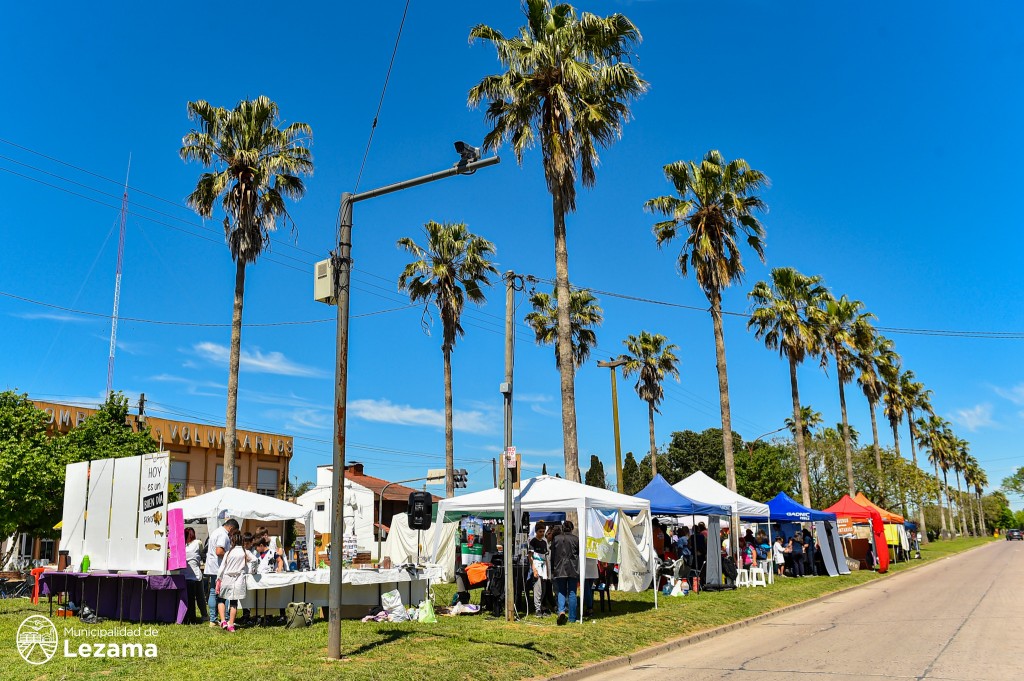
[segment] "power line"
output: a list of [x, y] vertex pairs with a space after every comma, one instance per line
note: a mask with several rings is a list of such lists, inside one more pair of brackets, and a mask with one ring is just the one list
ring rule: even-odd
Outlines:
[[391, 57], [375, 114], [355, 184], [354, 192], [358, 192], [359, 187], [374, 135], [394, 64], [409, 8], [410, 0], [406, 1]]

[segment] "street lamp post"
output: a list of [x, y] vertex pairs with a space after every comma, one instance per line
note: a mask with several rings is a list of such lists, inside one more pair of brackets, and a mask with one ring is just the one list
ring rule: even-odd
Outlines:
[[596, 362], [598, 367], [611, 369], [611, 392], [613, 419], [613, 429], [614, 435], [617, 491], [621, 494], [625, 494], [624, 487], [621, 453], [617, 398], [616, 368], [625, 365], [628, 361], [624, 358], [606, 361], [601, 361]]
[[[337, 528], [343, 528], [344, 490], [343, 481], [346, 453], [346, 427], [349, 326], [349, 298], [351, 271], [352, 210], [355, 203], [456, 175], [469, 175], [479, 169], [498, 164], [500, 157], [480, 158], [480, 150], [462, 142], [456, 142], [455, 147], [462, 159], [454, 166], [440, 171], [356, 194], [346, 192], [342, 193], [339, 214], [339, 240], [337, 252], [333, 256], [334, 285], [333, 290], [337, 308], [336, 365], [332, 491], [333, 495], [332, 532]], [[329, 588], [328, 659], [340, 659], [341, 633], [340, 615], [342, 584], [342, 567], [339, 552], [337, 560], [331, 555]]]

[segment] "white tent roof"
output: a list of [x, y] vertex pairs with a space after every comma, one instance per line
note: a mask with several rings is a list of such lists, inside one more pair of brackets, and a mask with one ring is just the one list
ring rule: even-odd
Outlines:
[[[169, 509], [182, 509], [185, 519], [218, 519], [222, 513], [234, 518], [274, 521], [294, 519], [304, 521], [310, 513], [309, 509], [283, 500], [234, 488], [222, 488], [211, 492], [170, 504]], [[307, 534], [312, 530], [307, 527]]]
[[[521, 488], [513, 499], [523, 512], [555, 512], [582, 509], [650, 510], [650, 501], [641, 499], [551, 476], [540, 476], [522, 481]], [[444, 518], [446, 513], [457, 512], [473, 513], [500, 512], [504, 510], [504, 490], [497, 488], [441, 500], [438, 505], [438, 518]]]
[[676, 483], [673, 488], [685, 496], [697, 501], [709, 504], [717, 504], [730, 507], [733, 511], [743, 518], [770, 518], [770, 510], [768, 505], [748, 499], [730, 490], [702, 472], [698, 471], [688, 477]]

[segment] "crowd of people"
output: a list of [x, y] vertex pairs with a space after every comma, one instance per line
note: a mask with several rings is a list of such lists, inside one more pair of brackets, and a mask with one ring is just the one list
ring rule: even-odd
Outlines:
[[276, 545], [265, 526], [258, 527], [255, 533], [242, 533], [237, 520], [229, 519], [209, 534], [206, 545], [197, 539], [193, 528], [187, 526], [184, 531], [186, 563], [187, 607], [185, 623], [194, 624], [208, 620], [211, 627], [218, 627], [234, 633], [237, 614], [246, 595], [246, 575], [280, 572], [285, 571], [284, 548]]

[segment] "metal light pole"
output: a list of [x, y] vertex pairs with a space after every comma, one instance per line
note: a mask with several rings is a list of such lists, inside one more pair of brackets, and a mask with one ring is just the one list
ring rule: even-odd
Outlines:
[[617, 490], [620, 494], [624, 494], [624, 486], [621, 455], [620, 436], [617, 399], [617, 389], [616, 368], [625, 365], [628, 361], [624, 358], [620, 358], [616, 360], [610, 360], [606, 362], [600, 361], [596, 362], [598, 367], [611, 369], [611, 390], [615, 452], [615, 456], [617, 483]]
[[[334, 257], [334, 295], [337, 307], [336, 367], [332, 491], [333, 496], [332, 533], [338, 528], [343, 528], [344, 489], [343, 480], [345, 463], [349, 321], [349, 298], [351, 271], [352, 209], [354, 203], [457, 175], [471, 174], [479, 169], [498, 164], [501, 158], [495, 156], [481, 160], [480, 150], [460, 142], [455, 142], [456, 151], [463, 157], [460, 162], [444, 170], [357, 194], [346, 192], [342, 193], [339, 214], [340, 225], [338, 249]], [[331, 557], [329, 590], [328, 659], [340, 659], [341, 633], [340, 611], [341, 607], [342, 577], [341, 560]]]

